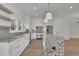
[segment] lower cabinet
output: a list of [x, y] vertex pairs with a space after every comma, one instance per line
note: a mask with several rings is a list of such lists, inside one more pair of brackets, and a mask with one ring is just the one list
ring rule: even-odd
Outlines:
[[30, 41], [29, 36], [29, 34], [26, 35], [28, 36], [20, 38], [15, 40], [12, 42], [8, 43], [4, 42], [5, 43], [1, 42], [0, 43], [0, 56], [19, 56], [28, 45]]
[[36, 33], [32, 33], [31, 35], [31, 39], [36, 39]]
[[14, 51], [15, 49], [15, 55], [19, 56], [28, 45], [30, 41], [31, 40], [27, 37], [29, 36], [25, 37], [22, 38], [18, 40], [20, 41], [15, 42], [14, 46], [15, 44], [14, 48], [15, 47]]

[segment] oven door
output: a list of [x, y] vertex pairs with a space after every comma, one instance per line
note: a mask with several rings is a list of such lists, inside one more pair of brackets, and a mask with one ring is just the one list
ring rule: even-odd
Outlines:
[[42, 33], [37, 33], [36, 35], [37, 39], [42, 39]]

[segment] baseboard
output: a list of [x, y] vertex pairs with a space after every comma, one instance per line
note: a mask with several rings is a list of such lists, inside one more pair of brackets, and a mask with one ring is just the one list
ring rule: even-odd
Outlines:
[[79, 38], [70, 38], [70, 40], [75, 39], [79, 39]]
[[79, 35], [71, 35], [70, 38], [79, 38]]
[[70, 40], [70, 38], [69, 37], [65, 37], [64, 40]]

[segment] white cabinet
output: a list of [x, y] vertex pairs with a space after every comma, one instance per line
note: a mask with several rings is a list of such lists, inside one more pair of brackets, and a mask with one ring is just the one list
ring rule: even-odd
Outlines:
[[15, 55], [18, 55], [21, 49], [20, 50], [21, 42], [22, 41], [18, 40], [14, 43], [15, 49]]
[[17, 39], [12, 42], [8, 43], [9, 42], [0, 42], [0, 56], [19, 56], [28, 45], [30, 41], [29, 36], [29, 34], [28, 34], [23, 37]]
[[17, 55], [20, 55], [23, 51], [29, 44], [30, 40], [29, 38], [29, 34], [26, 35], [28, 36], [21, 38], [20, 43], [19, 49]]
[[23, 21], [17, 20], [13, 21], [11, 23], [10, 33], [23, 32], [24, 26], [23, 25]]
[[0, 45], [0, 56], [8, 56], [9, 54], [9, 44], [4, 42], [1, 42]]
[[11, 42], [10, 44], [9, 42], [9, 56], [15, 56], [16, 55], [15, 52], [16, 52], [15, 49], [15, 44], [14, 46], [15, 42]]
[[36, 39], [36, 33], [31, 33], [31, 39]]
[[10, 33], [13, 33], [18, 31], [18, 29], [17, 24], [18, 26], [18, 21], [16, 19], [15, 21], [11, 21], [11, 24]]
[[16, 44], [15, 42], [15, 55], [20, 55], [23, 51], [28, 45], [30, 41], [29, 37], [28, 39], [29, 36], [25, 36], [27, 37], [20, 38], [19, 41], [18, 40]]
[[18, 31], [23, 32], [24, 27], [23, 23], [24, 22], [20, 20], [19, 22], [18, 20], [18, 26], [17, 24], [18, 28]]

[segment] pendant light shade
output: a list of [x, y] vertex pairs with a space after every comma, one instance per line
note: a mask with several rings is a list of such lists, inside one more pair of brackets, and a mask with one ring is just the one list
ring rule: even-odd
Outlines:
[[48, 19], [44, 19], [44, 23], [48, 23]]
[[45, 18], [49, 20], [52, 19], [52, 15], [51, 12], [48, 11], [46, 14], [46, 17]]
[[50, 7], [48, 2], [48, 9], [48, 10], [45, 15], [44, 22], [47, 23], [49, 23], [47, 22], [53, 18], [51, 11], [50, 13], [50, 8], [49, 7]]

